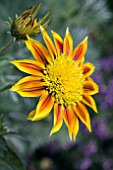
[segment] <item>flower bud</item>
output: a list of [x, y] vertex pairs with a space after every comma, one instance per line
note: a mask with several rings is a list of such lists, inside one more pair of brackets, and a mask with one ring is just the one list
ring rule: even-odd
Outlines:
[[11, 26], [11, 35], [15, 37], [16, 39], [17, 40], [22, 39], [26, 39], [26, 35], [34, 35], [38, 33], [39, 31], [40, 33], [40, 25], [42, 25], [45, 29], [51, 22], [51, 18], [50, 18], [43, 24], [42, 24], [45, 19], [50, 15], [50, 11], [49, 11], [45, 14], [43, 18], [39, 19], [40, 18], [35, 18], [41, 6], [41, 2], [35, 10], [35, 6], [33, 6], [30, 8], [26, 10], [18, 17], [13, 22]]

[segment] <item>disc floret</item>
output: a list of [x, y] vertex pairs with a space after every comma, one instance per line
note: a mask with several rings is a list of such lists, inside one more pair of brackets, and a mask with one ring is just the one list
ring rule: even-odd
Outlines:
[[84, 78], [82, 72], [83, 72], [81, 68], [77, 66], [77, 63], [73, 60], [67, 56], [64, 56], [63, 54], [59, 56], [51, 63], [52, 64], [47, 65], [46, 70], [44, 70], [44, 74], [43, 81], [45, 81], [46, 90], [55, 98], [55, 102], [59, 104], [61, 104], [67, 107], [67, 106], [71, 105], [75, 105], [81, 100], [83, 92], [83, 88]]

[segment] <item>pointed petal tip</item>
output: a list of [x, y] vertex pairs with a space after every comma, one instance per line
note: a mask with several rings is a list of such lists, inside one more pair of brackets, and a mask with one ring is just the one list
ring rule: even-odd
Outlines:
[[51, 137], [53, 133], [52, 130], [49, 135], [49, 137]]
[[86, 35], [85, 40], [88, 40], [88, 36], [87, 37]]
[[27, 120], [33, 121], [32, 120], [30, 117], [27, 117]]
[[12, 91], [14, 91], [12, 86], [9, 90]]
[[88, 36], [86, 36], [83, 41], [86, 41], [84, 42], [88, 43]]
[[32, 110], [29, 114], [27, 118], [27, 120], [33, 121], [33, 117], [35, 116], [36, 110]]
[[40, 28], [41, 32], [45, 30], [44, 29], [42, 25], [40, 25]]
[[10, 63], [14, 65], [15, 63], [15, 59], [14, 61], [10, 61]]
[[12, 91], [14, 91], [12, 86], [9, 90]]
[[72, 139], [72, 134], [69, 133], [70, 140], [72, 141], [73, 137]]
[[54, 32], [55, 31], [51, 30], [51, 33], [54, 34]]
[[40, 2], [38, 6], [41, 6], [42, 4], [42, 2]]
[[27, 40], [24, 41], [25, 43], [26, 41], [31, 39], [28, 34], [27, 36], [26, 34]]
[[34, 114], [34, 118], [33, 116], [31, 120], [34, 121], [38, 121], [39, 120], [38, 117], [37, 118]]
[[83, 39], [82, 43], [88, 44], [88, 36], [87, 36]]
[[33, 121], [37, 121], [35, 120], [34, 120], [32, 115], [29, 114], [27, 118], [27, 120]]
[[98, 113], [97, 107], [96, 107], [94, 108], [93, 108], [96, 113]]
[[73, 136], [74, 141], [76, 141], [76, 136]]
[[14, 60], [9, 62], [12, 64], [15, 65], [21, 60]]
[[89, 125], [88, 128], [88, 129], [91, 134], [92, 130], [91, 125]]
[[11, 91], [18, 91], [18, 89], [19, 88], [15, 87], [15, 85], [11, 87], [10, 90]]
[[69, 27], [67, 27], [66, 32], [67, 35], [69, 32]]

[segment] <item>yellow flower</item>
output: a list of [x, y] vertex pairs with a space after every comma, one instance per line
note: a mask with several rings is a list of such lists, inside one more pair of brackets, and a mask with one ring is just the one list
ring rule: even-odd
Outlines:
[[54, 124], [50, 134], [51, 135], [59, 130], [63, 123], [63, 119], [66, 124], [70, 135], [70, 139], [74, 138], [75, 140], [79, 129], [79, 118], [83, 122], [90, 132], [91, 132], [90, 116], [84, 104], [88, 105], [90, 107], [97, 113], [97, 110], [95, 102], [92, 96], [98, 92], [98, 86], [89, 76], [94, 72], [94, 66], [89, 62], [84, 64], [84, 58], [87, 48], [87, 36], [73, 51], [73, 40], [70, 34], [68, 28], [63, 42], [62, 38], [57, 33], [52, 31], [53, 36], [55, 45], [53, 43], [51, 39], [42, 26], [41, 30], [43, 38], [47, 47], [47, 49], [39, 42], [29, 37], [27, 41], [25, 41], [27, 47], [31, 52], [36, 60], [17, 60], [10, 62], [22, 71], [27, 73], [31, 75], [24, 78], [17, 82], [10, 90], [15, 91], [24, 97], [36, 97], [41, 96], [41, 97], [36, 107], [36, 109], [31, 112], [28, 117], [28, 120], [35, 121], [42, 119], [48, 116], [54, 106]]
[[[22, 39], [26, 39], [26, 35], [34, 35], [38, 33], [39, 31], [40, 33], [40, 24], [42, 24], [49, 15], [50, 13], [50, 11], [47, 13], [46, 14], [43, 18], [36, 20], [38, 19], [35, 19], [36, 16], [41, 6], [41, 2], [36, 9], [35, 8], [35, 6], [33, 6], [30, 8], [26, 10], [18, 17], [14, 21], [12, 24], [11, 28], [11, 32], [12, 36], [13, 36], [17, 39], [15, 40]], [[44, 29], [45, 28], [50, 24], [51, 20], [51, 18], [47, 20], [43, 25]], [[35, 11], [33, 10], [35, 9]]]

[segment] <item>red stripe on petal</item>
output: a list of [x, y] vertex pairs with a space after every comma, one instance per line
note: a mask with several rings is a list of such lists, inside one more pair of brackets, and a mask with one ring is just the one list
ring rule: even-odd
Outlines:
[[48, 51], [49, 51], [52, 58], [56, 58], [56, 50], [54, 45], [51, 39], [48, 34], [41, 25], [40, 29], [41, 28], [42, 35], [45, 43], [48, 49]]
[[70, 48], [68, 39], [67, 38], [65, 43], [66, 49], [66, 55], [68, 56], [70, 52]]
[[74, 55], [73, 58], [73, 60], [77, 60], [77, 59], [81, 57], [79, 56], [83, 57], [81, 55], [83, 50], [83, 46], [81, 44], [78, 49]]
[[[37, 45], [33, 44], [32, 45], [35, 51], [39, 56], [41, 60], [42, 63], [48, 63], [48, 58], [49, 54], [45, 55], [47, 56], [45, 57], [44, 51], [41, 50]], [[39, 59], [39, 58], [38, 57], [38, 59]]]
[[83, 105], [85, 104], [79, 103], [75, 106], [75, 108], [74, 109], [76, 114], [80, 119], [86, 126], [90, 132], [92, 131], [91, 128], [90, 117], [88, 112], [85, 106]]
[[39, 42], [33, 39], [28, 36], [28, 40], [26, 41], [25, 42], [25, 43], [27, 47], [31, 52], [37, 61], [41, 62], [42, 63], [49, 63], [51, 60], [51, 58], [47, 49]]
[[47, 93], [41, 97], [38, 104], [36, 108], [36, 113], [32, 120], [34, 121], [42, 119], [48, 116], [52, 108], [54, 103], [54, 99]]
[[21, 96], [26, 97], [35, 97], [39, 96], [43, 94], [45, 90], [45, 86], [44, 88], [45, 83], [43, 81], [42, 83], [40, 79], [39, 81], [39, 77], [32, 76], [28, 76], [24, 78], [19, 81], [9, 90], [14, 91], [15, 91], [21, 95]]
[[59, 130], [61, 127], [63, 122], [62, 118], [63, 106], [56, 103], [54, 105], [54, 125], [50, 133], [50, 137], [54, 132], [55, 134], [58, 130], [59, 132]]
[[59, 34], [55, 33], [57, 32], [52, 31], [51, 32], [53, 36], [56, 48], [58, 54], [59, 56], [62, 52], [63, 54], [63, 41]]
[[57, 49], [59, 53], [59, 54], [63, 53], [63, 43], [62, 43], [56, 39], [56, 43]]
[[73, 48], [73, 41], [70, 33], [68, 27], [66, 31], [66, 37], [65, 35], [64, 42], [63, 51], [64, 55], [69, 56], [71, 55]]
[[97, 109], [96, 104], [93, 98], [91, 97], [93, 96], [86, 95], [84, 93], [81, 101], [85, 104], [92, 108], [96, 113], [98, 112]]
[[87, 36], [74, 50], [71, 56], [73, 59], [74, 60], [81, 62], [85, 61], [84, 60], [84, 58], [87, 48]]
[[43, 64], [38, 62], [39, 61], [30, 60], [24, 59], [26, 60], [17, 60], [10, 62], [13, 64], [20, 70], [29, 74], [37, 75], [38, 76], [42, 75], [42, 72], [45, 67]]
[[84, 77], [88, 77], [89, 76], [94, 72], [94, 68], [93, 64], [89, 63], [86, 63], [82, 66]]
[[66, 107], [63, 113], [63, 118], [68, 128], [70, 139], [71, 139], [71, 141], [73, 136], [75, 141], [76, 137], [76, 136], [78, 132], [79, 128], [79, 124], [78, 119], [75, 114], [75, 110], [74, 112], [73, 108], [69, 107]]
[[84, 94], [92, 95], [98, 93], [99, 89], [98, 91], [98, 85], [93, 81], [87, 81], [87, 79], [84, 83], [83, 90]]

